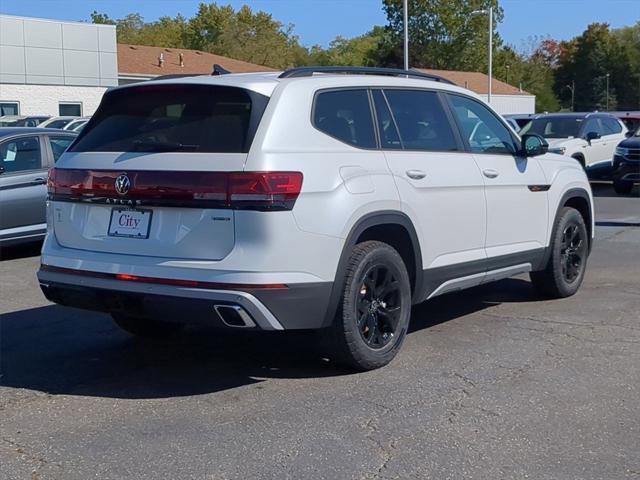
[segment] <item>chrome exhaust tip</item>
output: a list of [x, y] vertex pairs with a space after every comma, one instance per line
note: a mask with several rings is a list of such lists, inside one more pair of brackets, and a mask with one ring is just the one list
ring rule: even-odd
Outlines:
[[221, 320], [226, 326], [234, 328], [254, 328], [256, 325], [251, 316], [247, 313], [245, 309], [238, 305], [214, 305], [214, 308]]

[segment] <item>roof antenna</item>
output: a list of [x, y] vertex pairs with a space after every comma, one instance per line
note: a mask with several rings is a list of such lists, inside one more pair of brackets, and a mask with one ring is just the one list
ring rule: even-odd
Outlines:
[[230, 74], [231, 72], [225, 69], [221, 66], [218, 64], [214, 64], [213, 66], [213, 70], [211, 74], [212, 76], [216, 76], [226, 74]]

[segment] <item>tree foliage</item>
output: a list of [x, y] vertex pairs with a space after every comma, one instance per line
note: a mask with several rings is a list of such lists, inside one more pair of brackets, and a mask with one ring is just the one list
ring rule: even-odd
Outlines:
[[[403, 63], [402, 0], [381, 0], [387, 19], [386, 26], [375, 26], [370, 32], [351, 38], [338, 36], [326, 48], [317, 45], [308, 48], [301, 45], [292, 25], [285, 25], [265, 12], [252, 10], [248, 5], [237, 9], [212, 2], [200, 4], [195, 15], [191, 18], [166, 16], [147, 23], [139, 13], [132, 13], [120, 19], [112, 19], [106, 14], [94, 11], [91, 15], [91, 22], [116, 25], [118, 42], [162, 47], [196, 49], [281, 69], [306, 65], [399, 66]], [[520, 51], [504, 43], [494, 27], [494, 76], [513, 85], [536, 95], [537, 111], [552, 111], [570, 108], [571, 86], [575, 81], [575, 110], [606, 109], [606, 74], [609, 73], [609, 108], [640, 109], [640, 21], [634, 25], [612, 31], [607, 24], [591, 24], [580, 36], [568, 41], [560, 42], [547, 38], [530, 38], [527, 46]], [[498, 0], [409, 0], [410, 64], [414, 67], [487, 72], [488, 15], [471, 15], [475, 11], [494, 7], [494, 23], [496, 27], [503, 19], [503, 12]]]

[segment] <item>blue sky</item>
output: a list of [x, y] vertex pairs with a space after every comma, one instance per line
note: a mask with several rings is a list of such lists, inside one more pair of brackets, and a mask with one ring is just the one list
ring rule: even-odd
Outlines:
[[[606, 22], [616, 27], [632, 24], [640, 19], [640, 0], [501, 0], [505, 14], [504, 21], [498, 28], [505, 41], [519, 49], [526, 46], [528, 37], [539, 36], [566, 39], [581, 33], [590, 22]], [[381, 0], [221, 0], [218, 4], [231, 4], [237, 8], [243, 4], [272, 13], [275, 18], [285, 23], [293, 23], [303, 45], [310, 46], [316, 44], [327, 45], [336, 35], [353, 36], [365, 33], [374, 25], [386, 23]], [[199, 0], [49, 0], [0, 0], [0, 13], [79, 21], [88, 19], [93, 10], [106, 13], [113, 18], [120, 18], [128, 13], [140, 12], [148, 22], [164, 15], [173, 16], [180, 13], [189, 18], [196, 11]]]

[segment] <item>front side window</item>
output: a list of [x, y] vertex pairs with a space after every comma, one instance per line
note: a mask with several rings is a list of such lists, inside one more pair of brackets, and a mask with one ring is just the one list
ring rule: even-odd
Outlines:
[[56, 162], [62, 154], [70, 145], [75, 138], [67, 136], [63, 137], [49, 137], [49, 141], [54, 158], [54, 162]]
[[618, 121], [612, 118], [602, 118], [601, 121], [606, 135], [611, 135], [618, 134], [622, 132], [622, 127]]
[[604, 131], [600, 122], [598, 118], [592, 118], [587, 120], [584, 126], [584, 138], [590, 133], [596, 133], [600, 135], [600, 136], [604, 135]]
[[0, 157], [1, 165], [6, 173], [19, 172], [33, 170], [42, 169], [40, 143], [38, 137], [23, 137], [16, 139], [6, 141], [0, 144]]
[[458, 95], [449, 95], [453, 112], [459, 124], [464, 137], [468, 143], [472, 152], [477, 153], [500, 154], [515, 154], [518, 150], [518, 146], [505, 125], [486, 107], [479, 102], [469, 98]]
[[368, 93], [364, 88], [355, 90], [341, 90], [321, 92], [317, 95], [313, 115], [313, 124], [319, 130], [341, 141], [358, 148], [376, 148], [376, 143], [374, 129]]
[[268, 101], [268, 97], [239, 88], [203, 85], [175, 84], [159, 85], [161, 84], [128, 87], [107, 92], [98, 110], [71, 149], [78, 152], [94, 151], [117, 152], [175, 152], [244, 153], [248, 152], [256, 130]]
[[454, 151], [459, 149], [450, 123], [436, 92], [429, 91], [388, 89], [385, 93], [398, 128], [404, 149], [411, 150], [438, 151]]

